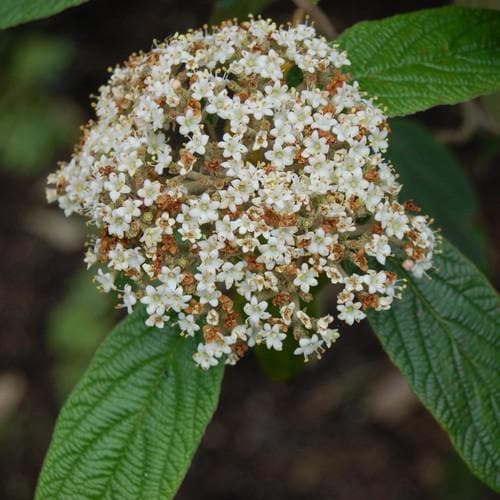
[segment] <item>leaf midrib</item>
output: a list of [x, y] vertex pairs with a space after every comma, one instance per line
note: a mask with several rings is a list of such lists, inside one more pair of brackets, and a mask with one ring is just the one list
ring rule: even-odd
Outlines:
[[[140, 411], [136, 413], [136, 419], [134, 423], [132, 432], [125, 438], [124, 445], [119, 453], [118, 457], [117, 457], [106, 482], [105, 489], [102, 495], [104, 499], [111, 488], [116, 471], [121, 463], [126, 454], [125, 452], [128, 448], [133, 439], [140, 428], [143, 427], [146, 415], [149, 411], [152, 398], [155, 393], [158, 389], [162, 382], [162, 377], [156, 377], [156, 383], [151, 387], [151, 391], [148, 392], [144, 400], [145, 404], [140, 405]], [[169, 365], [169, 360], [165, 360], [165, 364], [161, 366], [161, 371], [164, 371]], [[172, 349], [174, 351], [178, 349], [179, 344], [177, 341]], [[178, 339], [172, 339], [171, 342], [175, 340]]]

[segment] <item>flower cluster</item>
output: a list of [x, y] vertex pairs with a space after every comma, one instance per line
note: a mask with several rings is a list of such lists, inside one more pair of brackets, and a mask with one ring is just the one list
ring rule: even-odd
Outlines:
[[320, 281], [336, 284], [338, 319], [350, 325], [364, 318], [366, 309], [388, 310], [401, 287], [397, 275], [384, 268], [390, 255], [403, 258], [405, 268], [420, 277], [431, 265], [435, 239], [427, 219], [411, 201], [402, 204], [396, 200], [401, 187], [393, 168], [382, 157], [388, 145], [389, 128], [383, 112], [372, 103], [342, 69], [350, 65], [346, 55], [317, 35], [309, 25], [278, 27], [270, 21], [252, 18], [238, 25], [229, 21], [218, 28], [177, 35], [146, 53], [133, 54], [125, 64], [115, 69], [95, 104], [97, 119], [88, 124], [71, 160], [49, 177], [48, 199], [57, 202], [67, 215], [74, 212], [85, 215], [96, 228], [86, 254], [86, 264], [98, 266], [96, 279], [103, 292], [116, 290], [129, 313], [141, 302], [147, 310], [147, 325], [161, 328], [168, 319], [177, 323], [182, 335], [201, 338], [194, 359], [204, 369], [223, 361], [232, 364], [256, 343], [280, 351], [288, 335], [297, 340], [296, 355], [322, 354], [338, 337], [331, 314], [314, 319], [305, 309]]

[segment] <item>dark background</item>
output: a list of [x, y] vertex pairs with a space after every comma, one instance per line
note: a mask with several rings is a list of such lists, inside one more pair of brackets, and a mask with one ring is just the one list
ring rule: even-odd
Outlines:
[[[88, 362], [100, 339], [118, 319], [107, 297], [99, 296], [82, 270], [83, 225], [80, 220], [66, 220], [56, 208], [46, 206], [44, 198], [45, 176], [55, 168], [56, 160], [67, 158], [78, 135], [78, 126], [91, 116], [90, 97], [107, 78], [106, 68], [122, 61], [133, 51], [150, 48], [151, 40], [209, 22], [213, 1], [96, 0], [56, 16], [0, 33], [0, 55], [3, 69], [0, 78], [0, 499], [21, 500], [32, 498], [36, 479], [62, 402]], [[494, 499], [494, 495], [476, 480], [452, 449], [447, 437], [415, 398], [388, 359], [366, 324], [346, 330], [333, 350], [289, 383], [273, 383], [260, 371], [252, 355], [226, 372], [220, 405], [177, 497], [184, 499], [332, 499], [347, 500]], [[500, 280], [499, 258], [494, 250], [498, 241], [500, 212], [498, 202], [500, 147], [494, 128], [500, 126], [500, 113], [487, 123], [480, 118], [469, 128], [466, 106], [442, 107], [418, 114], [416, 118], [449, 142], [480, 197], [479, 223], [487, 241], [488, 275], [498, 287]], [[322, 1], [321, 5], [339, 32], [359, 21], [449, 3], [436, 1], [383, 2], [352, 0], [348, 2]], [[263, 12], [278, 21], [288, 21], [296, 8], [291, 1], [279, 0]], [[498, 97], [485, 107], [498, 106]]]

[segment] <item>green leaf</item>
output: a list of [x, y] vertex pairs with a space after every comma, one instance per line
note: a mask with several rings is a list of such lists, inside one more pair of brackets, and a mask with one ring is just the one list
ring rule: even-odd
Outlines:
[[249, 14], [257, 14], [261, 12], [275, 0], [248, 0], [244, 1], [238, 0], [215, 0], [210, 21], [213, 24], [217, 24], [227, 19], [237, 18], [243, 22]]
[[401, 193], [402, 199], [412, 199], [423, 209], [423, 213], [431, 215], [435, 220], [435, 226], [442, 228], [444, 235], [464, 253], [483, 269], [486, 267], [485, 245], [477, 226], [479, 203], [471, 183], [465, 174], [463, 169], [447, 147], [437, 142], [426, 128], [408, 119], [395, 119], [390, 122], [392, 130], [388, 157], [394, 164], [403, 185]]
[[[500, 379], [499, 375], [500, 357], [500, 321], [498, 296], [481, 273], [445, 239], [441, 253], [436, 259], [437, 271], [429, 272], [431, 279], [415, 279], [407, 274], [408, 285], [401, 300], [396, 301], [391, 310], [369, 314], [370, 323], [386, 351], [407, 378], [413, 390], [447, 432], [458, 452], [476, 474], [492, 488], [500, 491]], [[397, 264], [393, 263], [389, 266], [400, 274], [406, 274]]]
[[144, 326], [145, 312], [139, 309], [119, 324], [100, 348], [89, 368], [61, 411], [39, 481], [36, 498], [53, 500], [75, 498], [97, 499], [142, 498], [150, 500], [172, 498], [184, 476], [203, 433], [216, 408], [223, 371], [222, 365], [206, 372], [197, 368], [191, 358], [197, 344], [196, 338], [185, 339], [179, 336], [177, 329], [167, 326], [161, 330]]
[[302, 70], [296, 65], [294, 64], [287, 72], [285, 76], [286, 82], [289, 87], [296, 87], [302, 83], [304, 79], [304, 75]]
[[80, 5], [88, 0], [2, 0], [0, 3], [0, 30], [38, 19], [44, 18], [58, 13], [68, 8]]
[[500, 11], [450, 6], [394, 16], [380, 21], [361, 22], [342, 33], [338, 40], [341, 47], [347, 50], [352, 65], [349, 69], [364, 91], [379, 98], [386, 107], [390, 116], [407, 115], [439, 104], [451, 104], [469, 100], [479, 95], [493, 92], [500, 89]]
[[8, 42], [0, 54], [9, 62], [5, 65], [2, 77], [2, 86], [9, 87], [14, 86], [16, 91], [45, 92], [61, 79], [74, 57], [74, 47], [66, 39], [62, 38], [44, 35], [21, 35], [17, 33], [7, 38]]

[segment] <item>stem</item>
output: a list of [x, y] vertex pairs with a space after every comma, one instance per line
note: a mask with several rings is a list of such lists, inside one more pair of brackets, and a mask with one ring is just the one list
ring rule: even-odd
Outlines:
[[333, 39], [337, 37], [338, 33], [329, 18], [317, 4], [310, 0], [292, 0], [298, 8], [307, 13], [317, 26], [318, 30], [322, 33], [329, 39]]

